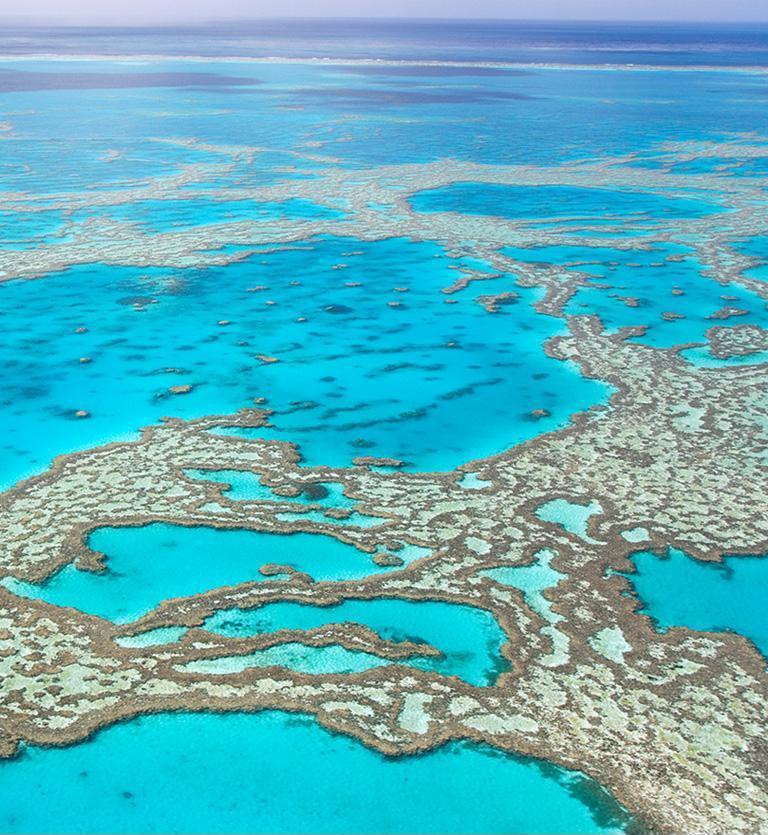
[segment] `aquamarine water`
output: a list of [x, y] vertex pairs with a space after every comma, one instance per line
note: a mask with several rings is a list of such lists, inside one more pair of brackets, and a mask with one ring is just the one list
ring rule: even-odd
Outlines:
[[526, 602], [535, 612], [551, 622], [556, 622], [562, 618], [552, 611], [550, 601], [542, 594], [545, 590], [553, 588], [566, 576], [552, 567], [551, 562], [556, 554], [548, 549], [544, 549], [535, 555], [535, 559], [532, 564], [524, 566], [508, 566], [485, 570], [481, 573], [498, 582], [519, 589], [524, 593]]
[[[375, 527], [386, 522], [384, 518], [360, 513], [352, 509], [358, 503], [345, 496], [340, 484], [331, 482], [314, 484], [295, 496], [282, 496], [260, 482], [258, 475], [242, 471], [226, 470], [185, 470], [185, 474], [189, 477], [220, 484], [222, 488], [222, 496], [233, 501], [260, 501], [283, 502], [305, 506], [295, 511], [281, 511], [276, 514], [277, 518], [284, 521], [295, 521], [310, 520], [338, 526]], [[342, 509], [350, 511], [346, 516], [338, 517], [325, 513], [325, 509]], [[224, 428], [223, 433], [231, 434], [231, 428]], [[318, 505], [323, 509], [318, 510], [311, 507]]]
[[768, 363], [768, 351], [759, 351], [743, 355], [735, 355], [724, 358], [715, 357], [708, 348], [702, 346], [685, 349], [679, 353], [691, 364], [704, 368], [722, 368], [728, 366], [753, 366]]
[[549, 501], [537, 508], [535, 512], [539, 519], [556, 525], [588, 542], [596, 542], [587, 534], [590, 518], [594, 515], [603, 511], [600, 503], [594, 500], [584, 504], [569, 501], [562, 498], [557, 498]]
[[[242, 637], [288, 629], [310, 630], [328, 624], [351, 622], [368, 626], [384, 639], [397, 642], [408, 641], [432, 645], [443, 653], [443, 658], [410, 658], [405, 663], [421, 669], [457, 676], [471, 684], [482, 686], [493, 683], [500, 672], [509, 668], [509, 662], [501, 655], [501, 647], [507, 640], [492, 615], [482, 609], [440, 602], [415, 602], [393, 599], [389, 600], [348, 600], [338, 605], [321, 607], [290, 603], [275, 603], [253, 610], [228, 610], [217, 613], [206, 621], [205, 629], [232, 637]], [[359, 660], [361, 670], [380, 665], [370, 657]], [[350, 663], [350, 659], [344, 658], [343, 663]], [[295, 668], [295, 664], [285, 664]]]
[[549, 217], [562, 218], [566, 221], [600, 225], [628, 223], [642, 232], [643, 224], [663, 222], [664, 218], [701, 217], [723, 208], [701, 199], [672, 198], [650, 191], [617, 191], [600, 188], [584, 188], [568, 186], [514, 186], [467, 182], [415, 193], [410, 201], [415, 211], [454, 212], [519, 219], [523, 218], [538, 219]]
[[[172, 270], [87, 265], [45, 279], [45, 294], [37, 282], [0, 283], [0, 304], [16, 312], [0, 335], [0, 362], [4, 364], [6, 406], [0, 412], [0, 483], [6, 484], [44, 468], [55, 454], [135, 435], [138, 429], [168, 414], [185, 417], [227, 413], [252, 405], [255, 397], [267, 397], [275, 428], [250, 431], [250, 435], [297, 442], [304, 459], [315, 464], [346, 465], [359, 454], [398, 457], [421, 469], [444, 469], [492, 453], [565, 423], [571, 414], [606, 398], [607, 386], [581, 378], [575, 368], [544, 356], [541, 344], [560, 330], [558, 320], [530, 314], [539, 291], [519, 289], [520, 302], [491, 317], [466, 293], [457, 295], [458, 304], [444, 305], [440, 290], [456, 281], [456, 265], [437, 245], [395, 239], [369, 244], [350, 239], [322, 238], [293, 249], [252, 257], [223, 268]], [[470, 415], [481, 412], [485, 418], [471, 435], [463, 431]], [[532, 423], [529, 411], [544, 407], [551, 415]], [[168, 389], [179, 384], [193, 386], [189, 394], [173, 395]], [[494, 282], [499, 292], [513, 287], [512, 277]], [[47, 430], [42, 436], [35, 428], [42, 415]], [[397, 296], [404, 306], [393, 309], [386, 304]], [[79, 409], [90, 412], [86, 420], [75, 416]], [[397, 285], [410, 288], [408, 293], [392, 292]], [[266, 364], [260, 356], [274, 357], [280, 362]], [[35, 349], [46, 343], [45, 356]], [[266, 284], [267, 291], [248, 292]]]
[[[654, 243], [645, 251], [620, 250], [603, 247], [565, 246], [505, 250], [513, 257], [534, 262], [571, 265], [595, 278], [595, 282], [608, 287], [581, 286], [566, 307], [566, 314], [597, 313], [608, 328], [615, 329], [631, 326], [644, 326], [647, 332], [634, 340], [657, 347], [665, 348], [677, 345], [704, 341], [706, 330], [721, 323], [711, 317], [727, 305], [743, 310], [737, 322], [765, 325], [768, 320], [764, 303], [755, 295], [732, 283], [726, 288], [701, 276], [701, 267], [691, 250], [680, 245]], [[672, 314], [672, 318], [665, 318], [664, 314]]]
[[296, 832], [425, 833], [616, 833], [622, 831], [627, 816], [602, 790], [577, 774], [466, 743], [454, 743], [422, 757], [385, 758], [349, 738], [331, 734], [305, 717], [268, 712], [255, 715], [161, 715], [142, 718], [101, 731], [91, 741], [70, 749], [27, 748], [19, 760], [0, 763], [0, 827], [7, 833], [70, 833], [82, 831], [120, 833], [292, 833]]
[[671, 548], [662, 557], [645, 550], [631, 556], [638, 573], [626, 574], [642, 604], [642, 611], [650, 616], [661, 632], [675, 626], [707, 631], [734, 631], [750, 639], [764, 656], [768, 659], [768, 620], [765, 616], [765, 604], [768, 599], [768, 560], [765, 555], [755, 556], [728, 556], [720, 563], [706, 563], [696, 560], [679, 550]]
[[223, 675], [239, 673], [250, 669], [275, 667], [288, 669], [305, 674], [321, 674], [346, 675], [363, 672], [367, 670], [388, 666], [387, 660], [369, 652], [358, 650], [351, 650], [339, 645], [316, 646], [308, 646], [299, 642], [287, 642], [276, 646], [257, 650], [246, 655], [230, 656], [192, 661], [178, 667], [183, 671], [208, 675]]
[[106, 570], [97, 573], [79, 570], [71, 563], [39, 585], [5, 578], [3, 585], [19, 594], [63, 606], [72, 606], [82, 611], [122, 623], [134, 620], [153, 609], [164, 600], [198, 594], [215, 588], [266, 579], [258, 572], [261, 566], [271, 563], [286, 565], [320, 580], [354, 579], [387, 570], [374, 564], [368, 554], [330, 537], [304, 533], [278, 534], [240, 530], [225, 530], [203, 527], [186, 527], [155, 523], [143, 527], [99, 528], [89, 536], [89, 546], [106, 557]]
[[[104, 218], [135, 223], [148, 231], [160, 233], [193, 227], [245, 221], [272, 221], [286, 219], [340, 219], [345, 213], [298, 198], [279, 202], [257, 203], [251, 200], [226, 200], [197, 197], [189, 200], [142, 200], [110, 207], [101, 214]], [[93, 212], [89, 208], [74, 215], [74, 219], [87, 219]]]
[[582, 285], [564, 308], [568, 315], [597, 314], [608, 328], [614, 330], [624, 327], [643, 326], [647, 331], [632, 340], [661, 348], [705, 341], [706, 331], [717, 324], [729, 324], [712, 317], [727, 305], [743, 311], [731, 324], [754, 324], [765, 326], [768, 322], [764, 303], [758, 296], [732, 283], [727, 288], [702, 276], [702, 269], [691, 249], [678, 244], [651, 243], [645, 251], [623, 250], [600, 246], [566, 245], [524, 248], [505, 248], [505, 253], [516, 259], [538, 263], [570, 266], [592, 277], [598, 286]]
[[[565, 310], [572, 314], [595, 312], [611, 330], [629, 326], [646, 326], [647, 332], [635, 340], [660, 348], [706, 341], [706, 331], [718, 324], [757, 324], [763, 326], [768, 322], [764, 303], [758, 296], [731, 284], [726, 288], [700, 276], [700, 267], [691, 255], [685, 261], [669, 263], [665, 258], [669, 252], [655, 251], [654, 263], [644, 268], [615, 268], [606, 276], [612, 287], [607, 290], [600, 290], [589, 287], [580, 288]], [[720, 321], [712, 317], [728, 305], [744, 312], [736, 319]], [[625, 299], [637, 300], [628, 304]], [[671, 313], [673, 318], [664, 318]], [[682, 290], [681, 294], [672, 291]]]
[[258, 475], [250, 472], [234, 470], [184, 470], [186, 476], [224, 485], [222, 493], [226, 498], [235, 501], [275, 501], [309, 505], [319, 505], [325, 508], [335, 508], [352, 509], [358, 503], [346, 496], [338, 482], [321, 482], [311, 485], [295, 496], [286, 496], [279, 494], [263, 483]]
[[[333, 192], [322, 200], [221, 201], [217, 190], [309, 181], [331, 163], [352, 179], [374, 166], [453, 161], [543, 166], [613, 155], [641, 173], [670, 167], [663, 142], [730, 141], [764, 123], [764, 75], [722, 68], [768, 64], [766, 28], [535, 24], [335, 23], [149, 32], [6, 32], [0, 84], [0, 254], [34, 255], [43, 245], [61, 246], [63, 264], [37, 279], [0, 282], [0, 487], [45, 470], [56, 455], [128, 438], [166, 415], [187, 418], [234, 412], [266, 397], [273, 426], [237, 433], [291, 441], [308, 463], [346, 466], [359, 455], [392, 456], [412, 470], [448, 470], [567, 425], [571, 415], [609, 399], [611, 388], [544, 354], [546, 340], [565, 331], [562, 321], [533, 312], [542, 291], [519, 287], [513, 274], [469, 286], [446, 304], [443, 292], [468, 268], [492, 271], [468, 243], [450, 256], [439, 243], [400, 236], [364, 241], [335, 234], [351, 208]], [[258, 716], [158, 716], [109, 728], [87, 743], [57, 750], [34, 748], [0, 767], [0, 827], [9, 832], [321, 832], [605, 832], [627, 828], [614, 803], [580, 778], [459, 742], [424, 757], [389, 760], [305, 720], [264, 713]], [[506, 248], [505, 253], [521, 261], [575, 266], [595, 279], [567, 304], [566, 314], [597, 313], [608, 327], [649, 326], [637, 340], [659, 348], [700, 341], [726, 303], [746, 311], [735, 322], [767, 325], [765, 304], [746, 290], [705, 279], [691, 247], [654, 241], [642, 252], [605, 244], [609, 236], [627, 244], [649, 239], [671, 221], [707, 219], [720, 195], [681, 189], [674, 197], [609, 188], [487, 186], [468, 182], [416, 194], [411, 203], [424, 216], [439, 210], [530, 221], [536, 233], [563, 229], [560, 246]], [[150, 525], [140, 529], [98, 528], [89, 541], [108, 558], [100, 575], [67, 566], [39, 587], [6, 584], [23, 593], [124, 623], [170, 598], [255, 579], [264, 562], [284, 562], [319, 579], [355, 579], [382, 570], [364, 553], [324, 536], [265, 534]], [[408, 663], [485, 685], [499, 673], [500, 631], [481, 611], [434, 602], [352, 601], [330, 609], [284, 604], [236, 616], [256, 628], [310, 628], [343, 615], [394, 638], [429, 641], [446, 653], [443, 659], [413, 658]], [[638, 557], [637, 591], [661, 626], [737, 629], [765, 649], [761, 571], [750, 557], [725, 560], [732, 577], [673, 553], [668, 562]], [[76, 248], [83, 225], [111, 219], [150, 236], [195, 229], [195, 240], [220, 224], [253, 221], [276, 238], [287, 225], [322, 220], [327, 231], [282, 248], [225, 244], [206, 256], [240, 258], [231, 264], [202, 267], [193, 253], [179, 266], [141, 267], [138, 247], [113, 265]], [[532, 566], [497, 568], [489, 576], [522, 592], [529, 605], [546, 619], [556, 664], [567, 650], [544, 592], [562, 578], [541, 552]], [[527, 67], [247, 62], [229, 58], [282, 55], [527, 62]], [[373, 656], [293, 645], [269, 658], [304, 669], [369, 669]], [[671, 165], [678, 176], [707, 172], [736, 177], [767, 176], [766, 159], [719, 156]], [[212, 166], [207, 180], [188, 183], [172, 198], [141, 192], [123, 205], [99, 204], [94, 195], [138, 189], [196, 166]], [[241, 474], [212, 472], [232, 501], [276, 501], [272, 491]], [[328, 484], [328, 496], [298, 496], [290, 505], [317, 504], [312, 519], [349, 501]], [[519, 299], [489, 316], [474, 297], [512, 290]], [[765, 239], [753, 237], [742, 250], [758, 260], [751, 276], [768, 278]], [[550, 521], [584, 536], [586, 518], [556, 507]], [[257, 149], [234, 164], [216, 145]], [[39, 53], [104, 55], [83, 61], [39, 57]], [[476, 475], [462, 479], [468, 493], [491, 486]], [[683, 357], [698, 366], [710, 360], [694, 348]], [[644, 72], [606, 69], [623, 62], [644, 65]], [[570, 239], [588, 222], [588, 247]], [[144, 640], [176, 641], [180, 632], [167, 632]], [[62, 212], [60, 195], [78, 205]]]

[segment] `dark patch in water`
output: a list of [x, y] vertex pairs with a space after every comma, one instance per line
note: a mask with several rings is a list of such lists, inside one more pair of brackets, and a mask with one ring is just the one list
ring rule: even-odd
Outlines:
[[119, 305], [130, 306], [139, 305], [143, 306], [149, 304], [153, 301], [153, 297], [147, 296], [126, 296], [117, 300]]
[[170, 87], [199, 89], [222, 88], [257, 85], [261, 83], [258, 79], [202, 73], [165, 72], [133, 73], [96, 73], [80, 72], [52, 73], [2, 69], [0, 73], [0, 93], [51, 90], [113, 89]]
[[21, 399], [32, 400], [45, 397], [51, 389], [47, 386], [41, 385], [28, 385], [9, 388], [4, 393], [12, 395], [10, 399], [3, 402], [10, 403]]
[[320, 483], [315, 483], [307, 486], [303, 493], [308, 498], [312, 500], [320, 500], [328, 497], [329, 493], [328, 489]]
[[475, 77], [506, 76], [517, 76], [532, 75], [531, 71], [470, 65], [461, 66], [415, 65], [368, 65], [350, 66], [334, 68], [338, 71], [350, 74], [372, 76], [440, 77], [475, 76]]
[[390, 106], [420, 104], [465, 104], [531, 100], [533, 97], [526, 94], [506, 91], [476, 90], [457, 89], [453, 91], [437, 92], [424, 92], [412, 90], [397, 90], [345, 88], [318, 88], [299, 91], [298, 96], [302, 101], [311, 103], [323, 98], [326, 104], [336, 101], [342, 105], [367, 104], [373, 106]]

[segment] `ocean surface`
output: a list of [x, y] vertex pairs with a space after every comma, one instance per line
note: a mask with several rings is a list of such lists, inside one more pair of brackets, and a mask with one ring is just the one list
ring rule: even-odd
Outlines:
[[303, 715], [269, 713], [207, 716], [194, 714], [148, 716], [101, 731], [92, 741], [69, 749], [27, 749], [19, 760], [0, 764], [3, 797], [0, 824], [5, 832], [224, 833], [264, 832], [457, 833], [520, 832], [544, 835], [555, 832], [596, 835], [621, 831], [621, 812], [607, 795], [579, 776], [528, 760], [512, 758], [489, 748], [455, 742], [425, 756], [405, 759], [381, 757], [352, 739], [328, 733]]
[[591, 22], [400, 20], [293, 20], [240, 21], [199, 26], [142, 28], [56, 27], [28, 29], [6, 26], [2, 35], [2, 51], [8, 55], [25, 56], [35, 53], [129, 55], [145, 55], [266, 58], [270, 57], [482, 62], [561, 63], [577, 66], [615, 64], [679, 66], [703, 65], [724, 66], [766, 66], [768, 59], [768, 24], [742, 24]]
[[[664, 143], [727, 143], [765, 126], [768, 26], [463, 22], [278, 21], [175, 29], [4, 29], [0, 34], [0, 275], [0, 471], [2, 490], [47, 469], [56, 456], [130, 438], [167, 415], [184, 418], [235, 412], [265, 397], [272, 426], [238, 433], [294, 442], [307, 463], [346, 466], [360, 454], [399, 458], [411, 471], [446, 471], [568, 425], [573, 415], [608, 401], [612, 387], [545, 353], [546, 341], [565, 331], [562, 320], [535, 312], [544, 291], [519, 285], [468, 242], [457, 251], [405, 234], [365, 241], [350, 235], [346, 199], [279, 198], [281, 183], [311, 181], [330, 159], [352, 179], [375, 167], [440, 161], [539, 167], [631, 155], [630, 165], [653, 172], [667, 165]], [[69, 748], [24, 748], [17, 759], [0, 763], [0, 826], [4, 832], [621, 832], [630, 824], [620, 805], [583, 775], [460, 741], [423, 756], [390, 759], [300, 717], [273, 714], [164, 715], [128, 721]], [[746, 288], [724, 288], [707, 278], [691, 247], [665, 241], [636, 252], [603, 243], [608, 227], [633, 240], [678, 219], [704, 220], [721, 209], [718, 192], [632, 195], [613, 187], [511, 185], [472, 181], [419, 190], [409, 201], [415, 213], [528, 220], [540, 230], [571, 224], [580, 235], [555, 245], [506, 248], [506, 255], [535, 263], [576, 265], [596, 280], [577, 289], [565, 312], [598, 314], [609, 329], [646, 324], [634, 340], [660, 348], [700, 343], [724, 304], [740, 309], [739, 324], [768, 324], [764, 301]], [[9, 589], [124, 624], [166, 599], [257, 578], [258, 565], [273, 560], [333, 581], [377, 572], [352, 546], [307, 533], [306, 542], [257, 533], [153, 526], [92, 531], [90, 544], [107, 556], [108, 572], [94, 576], [68, 565], [40, 586], [3, 579]], [[414, 665], [488, 687], [505, 668], [498, 625], [483, 611], [443, 604], [348, 601], [335, 611], [290, 604], [214, 617], [208, 628], [234, 636], [353, 619], [397, 640], [422, 640], [442, 648], [443, 659], [411, 659]], [[659, 628], [734, 629], [767, 651], [762, 607], [765, 572], [757, 559], [733, 558], [732, 579], [675, 551], [665, 562], [644, 551], [638, 557], [634, 589]], [[146, 265], [132, 240], [176, 234], [206, 242], [221, 225], [259, 222], [265, 243], [203, 244], [168, 266]], [[304, 671], [357, 671], [382, 663], [374, 655], [288, 645], [249, 664], [280, 664]], [[559, 580], [545, 553], [527, 575], [515, 569], [499, 579], [525, 591], [530, 606], [557, 623], [540, 592]], [[681, 175], [720, 164], [733, 176], [766, 176], [768, 153], [736, 164], [727, 158], [674, 164]], [[266, 487], [226, 473], [187, 475], [226, 482], [232, 499], [262, 498]], [[281, 245], [281, 227], [319, 221], [340, 227]], [[768, 278], [765, 239], [742, 241], [760, 281]], [[492, 289], [443, 292], [465, 274], [493, 275]], [[491, 316], [475, 298], [482, 292], [517, 294]], [[276, 200], [222, 197], [255, 186], [275, 186]], [[572, 507], [562, 526], [585, 535], [587, 514]], [[681, 608], [675, 590], [692, 585], [704, 592]], [[688, 361], [718, 364], [711, 354], [691, 351]], [[331, 486], [327, 506], [345, 505]]]
[[[664, 632], [673, 627], [681, 626], [704, 631], [733, 631], [752, 641], [764, 656], [768, 659], [768, 624], [765, 617], [765, 602], [768, 597], [768, 572], [765, 555], [727, 556], [722, 563], [710, 564], [699, 563], [678, 549], [670, 549], [667, 553], [658, 555], [647, 551], [639, 551], [632, 557], [637, 573], [628, 575], [643, 606], [643, 613], [650, 615], [659, 631]], [[686, 593], [691, 588], [696, 590], [695, 594]]]

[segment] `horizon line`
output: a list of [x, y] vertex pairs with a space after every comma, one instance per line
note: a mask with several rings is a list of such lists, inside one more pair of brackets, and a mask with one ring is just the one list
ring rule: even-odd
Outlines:
[[187, 21], [160, 20], [153, 22], [68, 22], [0, 15], [0, 25], [14, 25], [31, 27], [96, 29], [100, 28], [123, 29], [190, 28], [220, 25], [267, 22], [341, 22], [352, 21], [363, 22], [452, 23], [465, 22], [541, 24], [593, 24], [656, 25], [687, 25], [694, 26], [703, 24], [732, 26], [743, 25], [755, 25], [768, 26], [768, 19], [715, 19], [711, 18], [691, 19], [593, 18], [570, 17], [566, 18], [553, 18], [478, 16], [423, 17], [391, 15], [333, 15], [317, 16], [295, 15], [264, 15], [249, 17], [216, 18]]

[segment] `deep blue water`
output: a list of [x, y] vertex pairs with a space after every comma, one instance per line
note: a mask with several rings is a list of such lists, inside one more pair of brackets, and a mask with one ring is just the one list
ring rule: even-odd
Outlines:
[[371, 20], [292, 20], [247, 21], [184, 27], [125, 28], [118, 31], [112, 28], [47, 27], [34, 29], [6, 26], [0, 41], [1, 53], [21, 55], [35, 53], [131, 55], [142, 54], [265, 57], [279, 56], [414, 60], [436, 60], [563, 63], [569, 64], [712, 65], [766, 65], [768, 61], [768, 24], [503, 21]]

